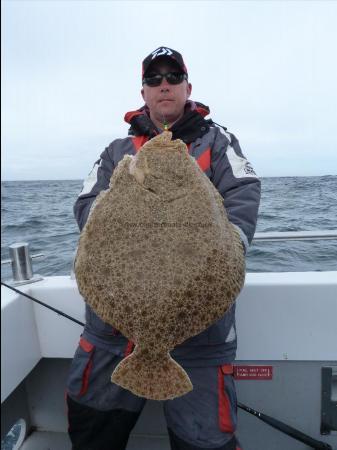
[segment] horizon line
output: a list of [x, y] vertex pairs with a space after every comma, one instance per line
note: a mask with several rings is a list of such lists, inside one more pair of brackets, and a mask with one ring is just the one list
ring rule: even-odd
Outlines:
[[[86, 177], [84, 178], [59, 178], [51, 179], [53, 178], [39, 179], [1, 179], [1, 183], [4, 182], [23, 182], [44, 181], [79, 181], [83, 182], [84, 181]], [[322, 175], [276, 175], [258, 176], [259, 179], [266, 178], [292, 178], [296, 177], [301, 178], [320, 177], [324, 177], [337, 176], [337, 174], [326, 174]]]

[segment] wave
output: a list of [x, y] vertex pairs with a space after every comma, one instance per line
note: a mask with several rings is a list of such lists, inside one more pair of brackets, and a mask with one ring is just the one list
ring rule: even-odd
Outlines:
[[[2, 247], [5, 253], [11, 243], [29, 241], [32, 254], [41, 252], [45, 254], [45, 259], [34, 261], [34, 270], [43, 275], [69, 275], [74, 254], [80, 234], [73, 213], [73, 205], [82, 186], [82, 180], [58, 181], [2, 182], [4, 188], [2, 207], [3, 212]], [[257, 232], [304, 231], [336, 228], [337, 206], [337, 176], [328, 175], [321, 177], [300, 177], [262, 178], [262, 196], [257, 228]], [[247, 252], [247, 268], [249, 272], [313, 270], [336, 270], [337, 262], [337, 241], [312, 241], [266, 242], [255, 241]], [[3, 269], [8, 270], [6, 265]]]

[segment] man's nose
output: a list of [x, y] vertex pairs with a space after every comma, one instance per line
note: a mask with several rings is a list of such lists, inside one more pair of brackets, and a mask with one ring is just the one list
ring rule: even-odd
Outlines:
[[160, 87], [161, 89], [161, 91], [169, 91], [170, 87], [170, 85], [167, 81], [165, 77], [163, 77]]

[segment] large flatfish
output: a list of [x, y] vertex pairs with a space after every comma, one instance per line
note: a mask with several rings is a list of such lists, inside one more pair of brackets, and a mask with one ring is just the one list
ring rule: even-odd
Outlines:
[[112, 374], [112, 381], [142, 397], [159, 400], [171, 399], [189, 392], [193, 388], [190, 379], [182, 367], [171, 358], [169, 352], [188, 338], [200, 333], [224, 315], [234, 302], [244, 284], [245, 270], [244, 255], [239, 233], [228, 220], [221, 196], [188, 152], [186, 145], [180, 140], [172, 140], [171, 132], [164, 132], [145, 144], [135, 156], [125, 156], [116, 168], [111, 178], [109, 189], [100, 193], [81, 234], [75, 264], [75, 272], [80, 293], [101, 319], [117, 329], [136, 345], [133, 353], [121, 361]]

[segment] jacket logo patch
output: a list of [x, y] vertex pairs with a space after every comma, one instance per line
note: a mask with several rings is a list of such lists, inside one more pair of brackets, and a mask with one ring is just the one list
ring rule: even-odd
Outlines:
[[236, 153], [233, 148], [234, 147], [229, 146], [227, 151], [227, 155], [233, 174], [235, 178], [243, 178], [250, 177], [257, 178], [257, 176], [253, 168], [249, 162], [244, 158], [236, 154]]
[[256, 174], [253, 168], [249, 162], [247, 160], [246, 166], [245, 164], [244, 170], [247, 175], [256, 176]]

